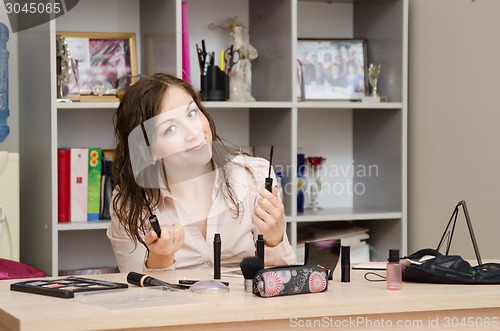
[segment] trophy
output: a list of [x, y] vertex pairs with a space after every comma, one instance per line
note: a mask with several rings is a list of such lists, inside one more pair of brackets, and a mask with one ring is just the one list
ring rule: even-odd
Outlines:
[[370, 96], [375, 97], [379, 97], [378, 88], [377, 89], [379, 75], [380, 75], [381, 64], [373, 63], [369, 65], [368, 74], [369, 83], [372, 89]]
[[319, 205], [318, 198], [322, 188], [322, 180], [320, 174], [321, 168], [326, 160], [326, 158], [319, 156], [312, 157], [306, 157], [306, 165], [312, 170], [314, 179], [309, 186], [309, 192], [310, 204], [307, 208], [315, 211], [323, 209]]
[[298, 98], [298, 101], [305, 101], [305, 94], [304, 75], [304, 70], [302, 62], [299, 60], [297, 60], [298, 64], [297, 69], [298, 82], [300, 89], [300, 94]]
[[71, 76], [71, 67], [72, 67], [70, 54], [69, 53], [69, 48], [65, 38], [57, 34], [56, 38], [57, 64], [56, 62], [57, 70], [57, 102], [70, 102], [70, 100], [65, 98], [68, 94], [65, 90], [64, 83], [70, 80]]

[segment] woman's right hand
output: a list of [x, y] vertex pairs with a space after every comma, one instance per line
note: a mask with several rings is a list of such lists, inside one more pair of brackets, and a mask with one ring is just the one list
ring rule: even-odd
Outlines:
[[154, 230], [151, 230], [145, 237], [145, 241], [149, 249], [149, 256], [146, 262], [146, 267], [150, 269], [162, 269], [174, 264], [174, 253], [178, 251], [182, 247], [184, 240], [184, 230], [182, 226], [178, 225], [173, 225], [175, 226], [161, 227], [161, 237], [159, 238]]

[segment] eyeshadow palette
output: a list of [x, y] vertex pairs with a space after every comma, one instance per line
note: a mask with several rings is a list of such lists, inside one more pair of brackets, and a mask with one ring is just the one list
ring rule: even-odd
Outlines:
[[80, 277], [67, 277], [65, 278], [48, 280], [40, 279], [19, 282], [11, 284], [10, 288], [12, 291], [16, 291], [65, 298], [74, 298], [74, 293], [79, 292], [85, 292], [107, 290], [128, 288], [128, 284], [93, 279]]

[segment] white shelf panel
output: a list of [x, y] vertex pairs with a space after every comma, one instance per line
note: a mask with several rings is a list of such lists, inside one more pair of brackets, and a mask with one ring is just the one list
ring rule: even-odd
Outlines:
[[57, 103], [57, 109], [117, 109], [119, 104], [118, 102], [73, 102], [69, 103]]
[[246, 108], [244, 109], [253, 108], [289, 108], [293, 107], [293, 102], [280, 102], [266, 101], [246, 102], [242, 102], [220, 101], [206, 101], [204, 103], [205, 107], [210, 108]]
[[328, 221], [339, 221], [362, 220], [391, 219], [401, 219], [404, 214], [400, 211], [395, 211], [364, 208], [363, 209], [357, 208], [356, 209], [350, 208], [327, 208], [315, 211], [309, 210], [305, 210], [304, 213], [295, 216], [291, 216], [286, 219], [288, 223]]
[[297, 102], [293, 103], [293, 107], [300, 108], [315, 108], [313, 109], [320, 108], [345, 109], [402, 109], [403, 105], [399, 102], [362, 102], [340, 101], [307, 101], [303, 102]]
[[[338, 101], [317, 101], [295, 102], [279, 102], [267, 101], [245, 102], [215, 101], [204, 102], [205, 107], [210, 108], [230, 108], [237, 109], [260, 108], [293, 108], [316, 109], [320, 108], [335, 109], [402, 109], [402, 103], [398, 102], [382, 102], [378, 103], [362, 102]], [[120, 103], [116, 102], [73, 102], [71, 103], [58, 103], [56, 108], [61, 109], [116, 109]]]
[[111, 221], [107, 220], [101, 220], [99, 221], [74, 222], [62, 223], [58, 223], [57, 227], [59, 232], [60, 231], [65, 231], [86, 230], [90, 230], [107, 229]]

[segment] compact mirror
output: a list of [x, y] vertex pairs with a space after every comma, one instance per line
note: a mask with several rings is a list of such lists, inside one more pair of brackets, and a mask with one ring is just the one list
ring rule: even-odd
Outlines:
[[220, 293], [229, 292], [229, 287], [222, 283], [218, 281], [214, 280], [204, 280], [197, 282], [191, 286], [190, 286], [189, 290], [195, 293]]

